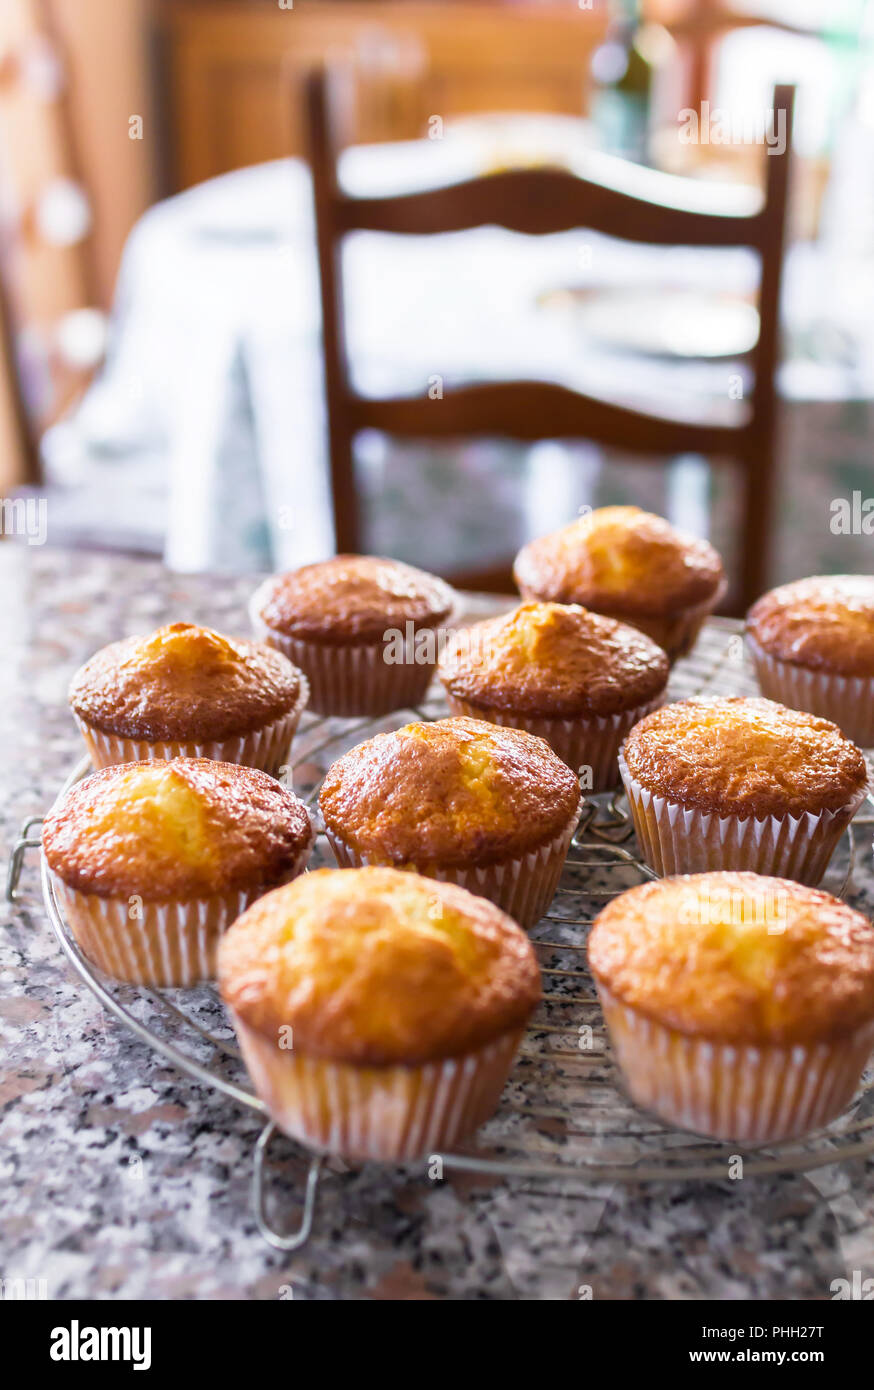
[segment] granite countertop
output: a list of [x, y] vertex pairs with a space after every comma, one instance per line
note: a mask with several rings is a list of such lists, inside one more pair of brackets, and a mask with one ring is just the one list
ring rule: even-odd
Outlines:
[[[35, 854], [29, 855], [15, 908], [4, 905], [0, 936], [0, 1278], [42, 1279], [49, 1298], [421, 1298], [580, 1299], [674, 1298], [829, 1299], [834, 1279], [874, 1273], [874, 1159], [855, 1158], [803, 1175], [636, 1187], [499, 1180], [460, 1174], [435, 1185], [422, 1173], [368, 1166], [356, 1172], [329, 1172], [322, 1184], [313, 1236], [305, 1249], [291, 1256], [272, 1251], [255, 1228], [249, 1194], [253, 1146], [261, 1127], [256, 1116], [174, 1070], [105, 1012], [63, 959], [42, 907]], [[3, 838], [7, 853], [25, 816], [44, 812], [81, 750], [64, 698], [69, 675], [100, 644], [174, 618], [202, 621], [228, 631], [246, 631], [245, 604], [256, 579], [176, 576], [152, 562], [0, 544], [3, 643], [2, 798]], [[289, 1190], [301, 1191], [308, 1159], [288, 1145], [283, 1171]], [[856, 868], [856, 900], [874, 906], [874, 877], [864, 863]]]

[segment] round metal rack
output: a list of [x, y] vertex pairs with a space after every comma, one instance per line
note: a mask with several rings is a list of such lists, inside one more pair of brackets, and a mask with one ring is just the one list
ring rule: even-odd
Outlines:
[[[462, 1151], [430, 1156], [422, 1164], [432, 1173], [469, 1172], [522, 1182], [556, 1180], [566, 1184], [643, 1183], [724, 1179], [741, 1157], [745, 1176], [803, 1171], [874, 1152], [874, 1074], [869, 1067], [853, 1103], [835, 1123], [800, 1140], [747, 1150], [669, 1128], [627, 1100], [612, 1062], [593, 984], [586, 968], [585, 941], [593, 918], [609, 898], [653, 875], [640, 859], [622, 794], [587, 798], [558, 890], [549, 912], [531, 933], [543, 974], [544, 993], [497, 1112]], [[46, 911], [62, 950], [83, 981], [112, 1015], [173, 1065], [267, 1120], [265, 1106], [253, 1092], [215, 987], [206, 984], [185, 990], [130, 986], [105, 976], [82, 954], [67, 925], [45, 859], [41, 857], [42, 889]], [[314, 810], [326, 768], [342, 751], [381, 729], [399, 726], [411, 717], [436, 718], [446, 711], [436, 696], [416, 711], [405, 710], [381, 720], [327, 720], [305, 715], [285, 777]], [[668, 695], [756, 693], [745, 663], [739, 624], [715, 619], [706, 626], [692, 655], [674, 667]], [[318, 1190], [329, 1160], [311, 1157], [297, 1227], [280, 1231], [271, 1224], [265, 1172], [274, 1126], [268, 1120], [255, 1147], [252, 1193], [255, 1218], [266, 1241], [285, 1252], [300, 1248], [311, 1235]], [[872, 823], [869, 803], [842, 840], [824, 886], [840, 895], [846, 891], [864, 828]], [[10, 861], [6, 896], [14, 899], [25, 853], [39, 845], [34, 817], [25, 824]], [[319, 835], [311, 866], [334, 863], [324, 837]], [[69, 775], [58, 796], [90, 770], [85, 758]]]

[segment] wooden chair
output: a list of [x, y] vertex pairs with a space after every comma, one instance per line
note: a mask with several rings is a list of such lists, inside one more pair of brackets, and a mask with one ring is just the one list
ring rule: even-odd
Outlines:
[[[314, 189], [323, 322], [323, 346], [335, 536], [339, 553], [361, 549], [362, 531], [352, 449], [357, 433], [368, 429], [408, 438], [506, 437], [525, 442], [543, 438], [543, 421], [550, 421], [549, 438], [587, 440], [664, 459], [693, 452], [735, 462], [742, 480], [742, 526], [739, 581], [725, 607], [741, 613], [766, 585], [773, 508], [778, 320], [794, 89], [776, 87], [773, 107], [786, 126], [785, 154], [769, 154], [764, 200], [736, 202], [739, 210], [729, 214], [698, 210], [709, 190], [693, 183], [671, 202], [656, 202], [635, 191], [590, 181], [560, 169], [541, 168], [502, 172], [449, 186], [400, 196], [359, 198], [346, 195], [338, 186], [330, 75], [316, 70], [307, 81], [307, 111]], [[371, 398], [358, 395], [351, 387], [344, 339], [339, 253], [343, 237], [354, 230], [420, 235], [452, 232], [491, 223], [523, 234], [540, 235], [587, 227], [613, 237], [649, 244], [755, 248], [760, 258], [760, 334], [751, 356], [756, 379], [750, 407], [742, 424], [706, 423], [645, 414], [549, 383], [529, 381], [476, 384], [446, 392], [437, 410], [428, 398]], [[448, 575], [459, 585], [512, 592], [510, 556], [505, 564], [486, 571]], [[626, 180], [649, 185], [661, 176], [624, 164]]]

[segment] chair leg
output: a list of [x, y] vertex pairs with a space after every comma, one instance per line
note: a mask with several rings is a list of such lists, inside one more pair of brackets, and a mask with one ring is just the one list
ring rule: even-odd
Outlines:
[[336, 551], [340, 554], [359, 553], [361, 544], [360, 510], [356, 490], [352, 441], [346, 431], [336, 425], [329, 429], [329, 440], [332, 504]]
[[744, 472], [741, 560], [738, 596], [739, 616], [743, 616], [752, 604], [768, 588], [770, 581], [769, 565], [774, 536], [773, 441], [767, 441], [758, 453], [748, 460]]

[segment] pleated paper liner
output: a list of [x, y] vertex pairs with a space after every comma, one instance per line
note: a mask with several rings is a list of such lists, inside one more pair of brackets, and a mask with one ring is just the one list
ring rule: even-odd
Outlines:
[[792, 1045], [734, 1045], [681, 1034], [620, 1001], [600, 983], [598, 992], [613, 1051], [632, 1099], [670, 1124], [714, 1138], [743, 1142], [772, 1143], [800, 1137], [829, 1123], [845, 1109], [853, 1097], [874, 1044], [874, 1022], [869, 1022], [841, 1039]]
[[495, 1110], [525, 1030], [504, 1034], [481, 1049], [452, 1058], [414, 1066], [361, 1066], [302, 1055], [255, 1031], [234, 1016], [238, 1041], [253, 1084], [279, 1129], [313, 1150], [354, 1160], [405, 1161], [455, 1147], [485, 1122]]
[[781, 817], [723, 817], [692, 808], [650, 792], [632, 777], [620, 752], [619, 767], [641, 852], [648, 866], [661, 876], [721, 870], [750, 870], [764, 875], [787, 878], [815, 887], [821, 880], [840, 838], [868, 792], [865, 786], [840, 810]]
[[874, 677], [852, 677], [812, 670], [779, 659], [764, 651], [748, 633], [746, 639], [760, 689], [763, 695], [793, 709], [801, 710], [829, 720], [837, 725], [846, 737], [862, 748], [874, 748]]
[[55, 887], [76, 941], [88, 959], [111, 977], [130, 983], [160, 987], [189, 986], [215, 977], [217, 948], [220, 937], [250, 904], [264, 893], [298, 876], [303, 870], [314, 846], [314, 835], [291, 869], [275, 882], [249, 889], [195, 899], [164, 902], [141, 901], [138, 897], [110, 898], [78, 892], [53, 873]]
[[98, 769], [128, 762], [169, 760], [181, 757], [207, 758], [256, 768], [275, 776], [288, 761], [290, 747], [308, 700], [309, 686], [302, 677], [300, 695], [293, 709], [261, 728], [232, 738], [205, 742], [133, 740], [102, 732], [90, 726], [78, 716], [74, 715], [87, 747], [93, 766]]
[[[392, 865], [411, 869], [427, 877], [458, 884], [466, 889], [495, 903], [525, 929], [532, 927], [543, 917], [555, 894], [573, 834], [579, 821], [580, 805], [560, 834], [540, 847], [525, 854], [494, 865], [458, 867], [426, 864]], [[361, 854], [349, 845], [331, 829], [326, 827], [326, 834], [340, 867], [358, 867], [369, 864], [386, 864], [387, 860]]]

